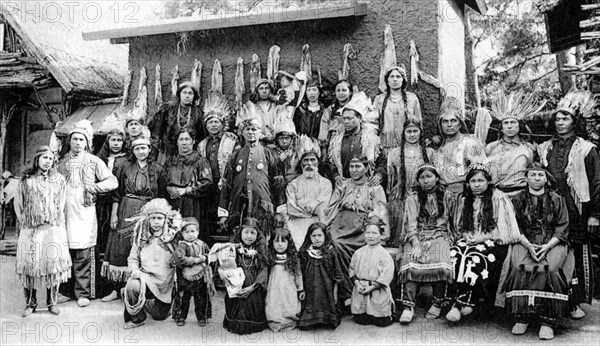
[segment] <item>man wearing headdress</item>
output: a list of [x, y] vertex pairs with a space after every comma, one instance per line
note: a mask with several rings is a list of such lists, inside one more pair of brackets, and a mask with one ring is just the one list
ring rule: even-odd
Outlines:
[[281, 171], [285, 179], [284, 184], [286, 184], [298, 176], [296, 169], [299, 159], [297, 155], [296, 149], [298, 142], [298, 135], [297, 137], [295, 126], [292, 120], [284, 117], [280, 117], [275, 120], [273, 124], [275, 132], [275, 139], [273, 148], [277, 154], [281, 163]]
[[89, 120], [80, 120], [69, 132], [67, 150], [58, 163], [58, 171], [65, 176], [67, 180], [65, 213], [66, 219], [66, 225], [69, 247], [73, 263], [75, 290], [78, 305], [82, 307], [90, 305], [90, 298], [95, 298], [95, 249], [97, 237], [97, 224], [95, 203], [97, 193], [105, 193], [114, 190], [118, 187], [117, 179], [103, 161], [91, 153], [93, 134], [93, 129]]
[[160, 148], [161, 156], [158, 163], [162, 164], [167, 157], [177, 152], [176, 140], [175, 137], [181, 129], [191, 128], [195, 130], [199, 140], [206, 138], [206, 130], [202, 118], [202, 113], [200, 109], [196, 104], [199, 97], [199, 92], [194, 84], [190, 80], [180, 84], [176, 93], [176, 100], [161, 105], [154, 117], [148, 120], [148, 127], [152, 133], [152, 137], [158, 140]]
[[297, 151], [297, 155], [300, 159], [299, 165], [296, 169], [300, 175], [289, 183], [286, 188], [287, 206], [287, 226], [290, 230], [296, 246], [299, 249], [304, 240], [308, 227], [315, 222], [324, 222], [325, 218], [325, 212], [332, 194], [332, 183], [327, 179], [318, 173], [318, 169], [321, 154], [318, 141], [305, 135], [300, 136]]
[[538, 149], [541, 162], [556, 179], [558, 193], [565, 198], [569, 216], [569, 235], [568, 240], [574, 251], [576, 262], [576, 269], [573, 305], [571, 317], [576, 319], [583, 318], [585, 314], [577, 304], [584, 303], [591, 304], [594, 286], [590, 240], [597, 239], [600, 234], [600, 161], [596, 146], [590, 142], [576, 135], [575, 130], [582, 119], [594, 111], [595, 102], [591, 93], [586, 91], [576, 91], [568, 94], [560, 101], [552, 119], [556, 129], [556, 135], [551, 139], [541, 144]]
[[474, 162], [483, 162], [486, 158], [484, 144], [478, 139], [468, 133], [464, 120], [464, 116], [462, 106], [457, 99], [450, 97], [442, 105], [442, 111], [438, 118], [438, 130], [443, 139], [441, 145], [435, 153], [432, 162], [438, 170], [443, 183], [451, 192], [458, 193], [462, 192], [465, 179], [470, 164]]
[[198, 144], [198, 151], [202, 157], [206, 157], [210, 164], [212, 175], [212, 191], [207, 195], [212, 196], [213, 203], [207, 205], [209, 218], [210, 219], [199, 222], [206, 222], [210, 225], [209, 229], [211, 229], [210, 236], [214, 235], [219, 231], [217, 227], [218, 218], [217, 213], [220, 197], [220, 192], [222, 185], [220, 181], [225, 174], [225, 170], [231, 156], [235, 150], [239, 149], [238, 137], [234, 134], [228, 131], [229, 119], [231, 110], [226, 98], [222, 95], [215, 93], [211, 93], [205, 102], [204, 111], [204, 123], [209, 135]]
[[286, 100], [285, 93], [281, 95], [275, 95], [275, 87], [272, 80], [262, 78], [257, 81], [256, 86], [250, 96], [249, 101], [244, 104], [240, 110], [236, 124], [239, 127], [242, 120], [251, 117], [257, 118], [261, 123], [261, 130], [263, 134], [262, 142], [271, 143], [274, 139], [275, 134], [273, 124], [276, 118], [281, 117], [286, 117], [292, 120], [294, 107], [285, 105]]
[[492, 116], [500, 122], [500, 139], [487, 145], [485, 150], [487, 157], [486, 162], [491, 166], [492, 180], [496, 187], [511, 197], [526, 188], [527, 184], [525, 174], [526, 167], [534, 161], [534, 146], [523, 139], [520, 134], [525, 130], [525, 121], [539, 110], [531, 96], [527, 97], [520, 93], [512, 93], [507, 98], [503, 94], [492, 104]]
[[351, 178], [349, 168], [351, 158], [361, 156], [367, 157], [368, 181], [369, 186], [385, 184], [386, 172], [386, 157], [383, 151], [380, 143], [380, 139], [377, 134], [377, 115], [368, 97], [362, 92], [354, 95], [352, 99], [345, 107], [342, 114], [344, 125], [344, 131], [335, 135], [331, 140], [328, 150], [328, 165], [331, 172], [331, 176], [335, 180], [336, 186], [341, 186], [343, 180]]
[[[218, 211], [221, 226], [225, 224], [229, 216], [237, 215], [242, 218], [251, 217], [258, 219], [261, 224], [261, 230], [267, 234], [273, 229], [275, 213], [280, 214], [284, 210], [285, 196], [282, 190], [283, 177], [281, 175], [279, 158], [273, 150], [260, 144], [261, 120], [252, 117], [241, 121], [240, 126], [244, 140], [244, 146], [233, 153], [227, 165], [224, 175], [221, 180], [222, 186]], [[277, 221], [281, 221], [282, 216], [277, 214]]]
[[422, 122], [421, 108], [419, 100], [415, 94], [406, 91], [408, 81], [405, 68], [398, 66], [394, 66], [385, 73], [386, 92], [377, 96], [373, 103], [379, 116], [379, 123], [381, 142], [382, 146], [386, 151], [399, 146], [403, 134], [405, 121], [410, 118]]

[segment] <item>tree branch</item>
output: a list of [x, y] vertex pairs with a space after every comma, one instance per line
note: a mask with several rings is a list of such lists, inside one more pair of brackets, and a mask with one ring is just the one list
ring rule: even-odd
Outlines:
[[553, 73], [558, 70], [558, 67], [555, 67], [555, 68], [545, 73], [541, 76], [534, 79], [530, 81], [530, 83], [533, 87], [533, 85], [541, 80], [550, 74]]

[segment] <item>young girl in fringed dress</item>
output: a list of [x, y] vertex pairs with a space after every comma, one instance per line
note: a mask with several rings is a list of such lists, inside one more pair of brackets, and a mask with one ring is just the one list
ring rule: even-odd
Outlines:
[[403, 231], [400, 237], [401, 243], [398, 254], [398, 280], [400, 288], [400, 299], [404, 309], [400, 318], [400, 323], [404, 324], [412, 322], [419, 285], [431, 283], [433, 294], [433, 303], [425, 317], [432, 320], [440, 316], [442, 307], [450, 301], [449, 286], [453, 281], [453, 266], [450, 255], [450, 247], [457, 236], [453, 231], [452, 222], [455, 210], [456, 199], [455, 195], [445, 189], [440, 182], [440, 176], [436, 168], [430, 164], [425, 164], [419, 168], [416, 175], [418, 183], [415, 191], [409, 194], [405, 202], [404, 222]]
[[390, 284], [393, 279], [395, 266], [392, 257], [381, 245], [381, 239], [384, 232], [384, 223], [378, 216], [373, 216], [366, 222], [364, 235], [367, 244], [356, 251], [351, 260], [349, 273], [350, 279], [354, 284], [352, 294], [351, 311], [357, 324], [366, 325], [372, 324], [382, 328], [392, 324], [393, 299], [390, 288]]
[[342, 274], [336, 247], [324, 223], [314, 223], [309, 227], [303, 244], [300, 250], [300, 257], [306, 295], [299, 323], [299, 329], [307, 329], [311, 327], [324, 326], [335, 330], [341, 321], [341, 313], [337, 305], [338, 287], [342, 281]]
[[282, 228], [277, 228], [273, 233], [269, 242], [268, 251], [268, 257], [270, 270], [266, 301], [266, 315], [269, 327], [274, 331], [278, 331], [296, 328], [301, 310], [301, 301], [305, 296], [299, 257], [289, 230]]
[[268, 267], [266, 261], [264, 239], [257, 220], [253, 218], [246, 218], [241, 226], [236, 232], [234, 242], [241, 244], [236, 255], [236, 264], [244, 270], [244, 283], [236, 298], [231, 298], [226, 294], [225, 299], [225, 315], [223, 325], [228, 331], [237, 334], [249, 334], [263, 331], [267, 326], [265, 311], [265, 291], [268, 280]]
[[388, 183], [387, 190], [389, 198], [388, 201], [390, 228], [392, 244], [396, 246], [400, 244], [400, 236], [402, 233], [404, 205], [406, 199], [415, 186], [417, 169], [424, 163], [429, 163], [434, 154], [434, 150], [425, 146], [422, 124], [419, 120], [410, 117], [404, 124], [404, 128], [403, 135], [400, 142], [400, 146], [389, 151], [387, 159]]
[[33, 162], [33, 167], [27, 170], [19, 184], [19, 189], [14, 200], [15, 213], [19, 221], [20, 231], [18, 241], [16, 265], [17, 282], [23, 287], [26, 301], [26, 308], [21, 316], [25, 317], [36, 311], [37, 303], [36, 290], [46, 290], [48, 309], [54, 315], [59, 314], [58, 301], [58, 292], [59, 284], [67, 281], [71, 275], [71, 268], [72, 264], [67, 245], [67, 236], [64, 213], [65, 203], [65, 178], [54, 169], [55, 156], [49, 146], [42, 146], [37, 149]]

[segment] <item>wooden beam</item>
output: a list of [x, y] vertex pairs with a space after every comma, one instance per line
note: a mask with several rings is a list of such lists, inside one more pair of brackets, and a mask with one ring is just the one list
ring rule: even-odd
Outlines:
[[49, 71], [58, 83], [59, 83], [66, 93], [70, 93], [74, 88], [74, 86], [60, 68], [58, 68], [52, 57], [48, 56], [37, 44], [32, 37], [30, 37], [21, 25], [21, 16], [9, 11], [4, 11], [4, 17], [6, 21], [19, 37], [25, 51], [36, 58], [39, 64], [41, 65]]
[[336, 6], [323, 3], [318, 6], [303, 8], [289, 9], [268, 7], [264, 10], [259, 9], [248, 14], [223, 15], [219, 18], [206, 19], [194, 17], [187, 17], [164, 20], [159, 22], [140, 25], [128, 26], [104, 30], [83, 32], [83, 39], [87, 41], [106, 39], [111, 39], [111, 43], [121, 43], [120, 39], [132, 37], [207, 30], [279, 23], [358, 16], [365, 16], [367, 12], [367, 4], [362, 3], [350, 4]]
[[591, 18], [580, 22], [580, 28], [584, 28], [593, 27], [597, 25], [600, 25], [600, 16], [596, 16], [596, 17]]
[[583, 11], [589, 11], [597, 9], [600, 9], [600, 4], [585, 4], [580, 6]]

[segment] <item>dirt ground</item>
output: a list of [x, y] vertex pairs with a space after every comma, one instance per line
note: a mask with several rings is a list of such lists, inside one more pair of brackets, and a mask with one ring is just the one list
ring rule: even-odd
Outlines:
[[[424, 309], [418, 309], [413, 322], [407, 326], [402, 326], [397, 322], [386, 328], [355, 325], [350, 316], [345, 316], [340, 327], [333, 331], [327, 330], [301, 331], [295, 330], [279, 333], [266, 330], [261, 333], [242, 336], [231, 334], [221, 327], [224, 311], [223, 290], [213, 297], [213, 317], [208, 326], [202, 328], [197, 325], [191, 308], [185, 327], [178, 327], [170, 317], [164, 321], [155, 321], [149, 318], [145, 326], [132, 330], [123, 330], [123, 306], [121, 300], [105, 303], [94, 299], [89, 307], [79, 308], [74, 301], [59, 305], [61, 312], [58, 316], [51, 315], [45, 307], [45, 292], [38, 293], [38, 301], [42, 301], [37, 312], [26, 318], [22, 318], [21, 313], [24, 307], [24, 299], [21, 288], [17, 287], [14, 273], [15, 257], [0, 256], [0, 307], [1, 345], [24, 344], [31, 345], [54, 344], [94, 345], [123, 344], [157, 345], [164, 344], [222, 344], [233, 345], [250, 344], [254, 345], [357, 344], [392, 344], [396, 345], [427, 344], [435, 345], [454, 344], [487, 344], [502, 345], [522, 343], [542, 343], [537, 336], [537, 326], [531, 325], [527, 333], [521, 336], [513, 336], [510, 332], [511, 322], [506, 318], [496, 316], [492, 321], [475, 315], [454, 326], [442, 318], [431, 321], [424, 318]], [[555, 331], [556, 338], [543, 344], [583, 344], [598, 345], [600, 334], [600, 302], [596, 300], [592, 306], [583, 306], [588, 315], [581, 321], [564, 320]]]

